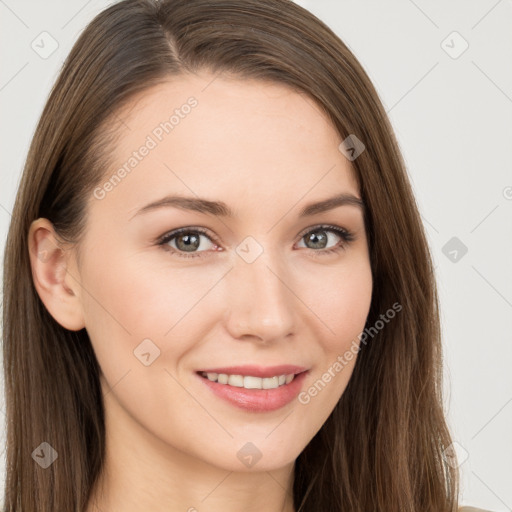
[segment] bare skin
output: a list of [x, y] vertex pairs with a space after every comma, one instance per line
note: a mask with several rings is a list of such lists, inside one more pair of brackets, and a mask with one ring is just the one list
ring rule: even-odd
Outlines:
[[[100, 365], [106, 415], [107, 455], [101, 480], [91, 496], [87, 512], [196, 511], [294, 512], [292, 489], [294, 461], [325, 422], [347, 386], [357, 357], [333, 375], [332, 364], [358, 340], [371, 304], [372, 278], [362, 210], [351, 203], [309, 216], [298, 216], [305, 206], [343, 193], [361, 197], [351, 164], [338, 149], [341, 138], [314, 101], [281, 85], [202, 74], [177, 77], [146, 92], [119, 115], [127, 125], [111, 152], [116, 164], [106, 170], [104, 184], [147, 140], [149, 134], [157, 143], [116, 186], [102, 188], [88, 203], [87, 229], [78, 265], [75, 248], [61, 245], [48, 219], [34, 220], [28, 237], [35, 287], [48, 310], [63, 327], [72, 330], [86, 328]], [[306, 391], [331, 368], [331, 380], [305, 404], [296, 399], [276, 411], [246, 411], [216, 396], [196, 373], [198, 369], [247, 364], [266, 365], [295, 364], [308, 369], [302, 390]], [[236, 215], [232, 218], [167, 206], [138, 213], [143, 206], [171, 194], [224, 202]], [[185, 252], [183, 235], [159, 246], [156, 239], [181, 227], [204, 228], [194, 252]], [[155, 129], [192, 96], [198, 101], [192, 109], [184, 108], [174, 128], [157, 139]], [[262, 456], [251, 468], [236, 455], [250, 441]], [[151, 356], [160, 353], [148, 366], [133, 352], [148, 338]], [[354, 240], [348, 242], [322, 224], [328, 224], [351, 232]]]

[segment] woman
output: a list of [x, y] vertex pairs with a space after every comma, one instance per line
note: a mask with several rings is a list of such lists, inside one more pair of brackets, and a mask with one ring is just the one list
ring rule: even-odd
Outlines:
[[317, 511], [457, 511], [458, 477], [441, 398], [441, 352], [437, 295], [429, 249], [397, 142], [376, 91], [356, 58], [330, 29], [304, 9], [287, 0], [126, 0], [111, 6], [93, 20], [73, 47], [43, 112], [30, 149], [16, 200], [4, 258], [4, 357], [7, 418], [7, 475], [4, 507], [7, 511], [212, 510]]

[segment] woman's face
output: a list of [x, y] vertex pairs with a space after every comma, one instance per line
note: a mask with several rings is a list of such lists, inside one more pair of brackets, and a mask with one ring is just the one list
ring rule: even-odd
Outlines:
[[[120, 437], [136, 431], [159, 455], [180, 453], [230, 471], [267, 470], [291, 463], [326, 421], [347, 385], [357, 358], [338, 363], [347, 350], [354, 353], [370, 307], [372, 284], [369, 256], [362, 209], [354, 202], [323, 209], [305, 208], [342, 194], [361, 198], [351, 165], [338, 148], [342, 140], [314, 101], [279, 84], [223, 78], [205, 74], [175, 78], [146, 92], [118, 115], [120, 136], [111, 154], [114, 163], [89, 198], [87, 231], [81, 250], [81, 265], [67, 270], [76, 277], [83, 320], [101, 367], [108, 424]], [[197, 372], [217, 369], [239, 376], [215, 383]], [[306, 370], [291, 383], [272, 377]], [[187, 228], [179, 235], [158, 241], [179, 228]], [[268, 389], [244, 389], [242, 383]]]

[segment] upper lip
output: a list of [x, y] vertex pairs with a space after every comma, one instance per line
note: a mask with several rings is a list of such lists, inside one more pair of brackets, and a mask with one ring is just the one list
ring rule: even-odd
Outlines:
[[268, 366], [267, 367], [252, 365], [248, 365], [225, 367], [213, 368], [198, 370], [199, 372], [235, 375], [250, 376], [258, 377], [262, 378], [282, 375], [295, 374], [301, 373], [307, 370], [307, 368], [294, 365], [284, 364], [286, 365]]

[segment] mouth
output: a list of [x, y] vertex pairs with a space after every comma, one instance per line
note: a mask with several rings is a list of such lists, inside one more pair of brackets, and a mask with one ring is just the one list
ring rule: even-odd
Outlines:
[[269, 412], [279, 409], [292, 402], [303, 387], [306, 376], [310, 370], [302, 367], [287, 365], [270, 367], [243, 366], [206, 369], [195, 371], [199, 378], [215, 395], [237, 407], [252, 412]]

